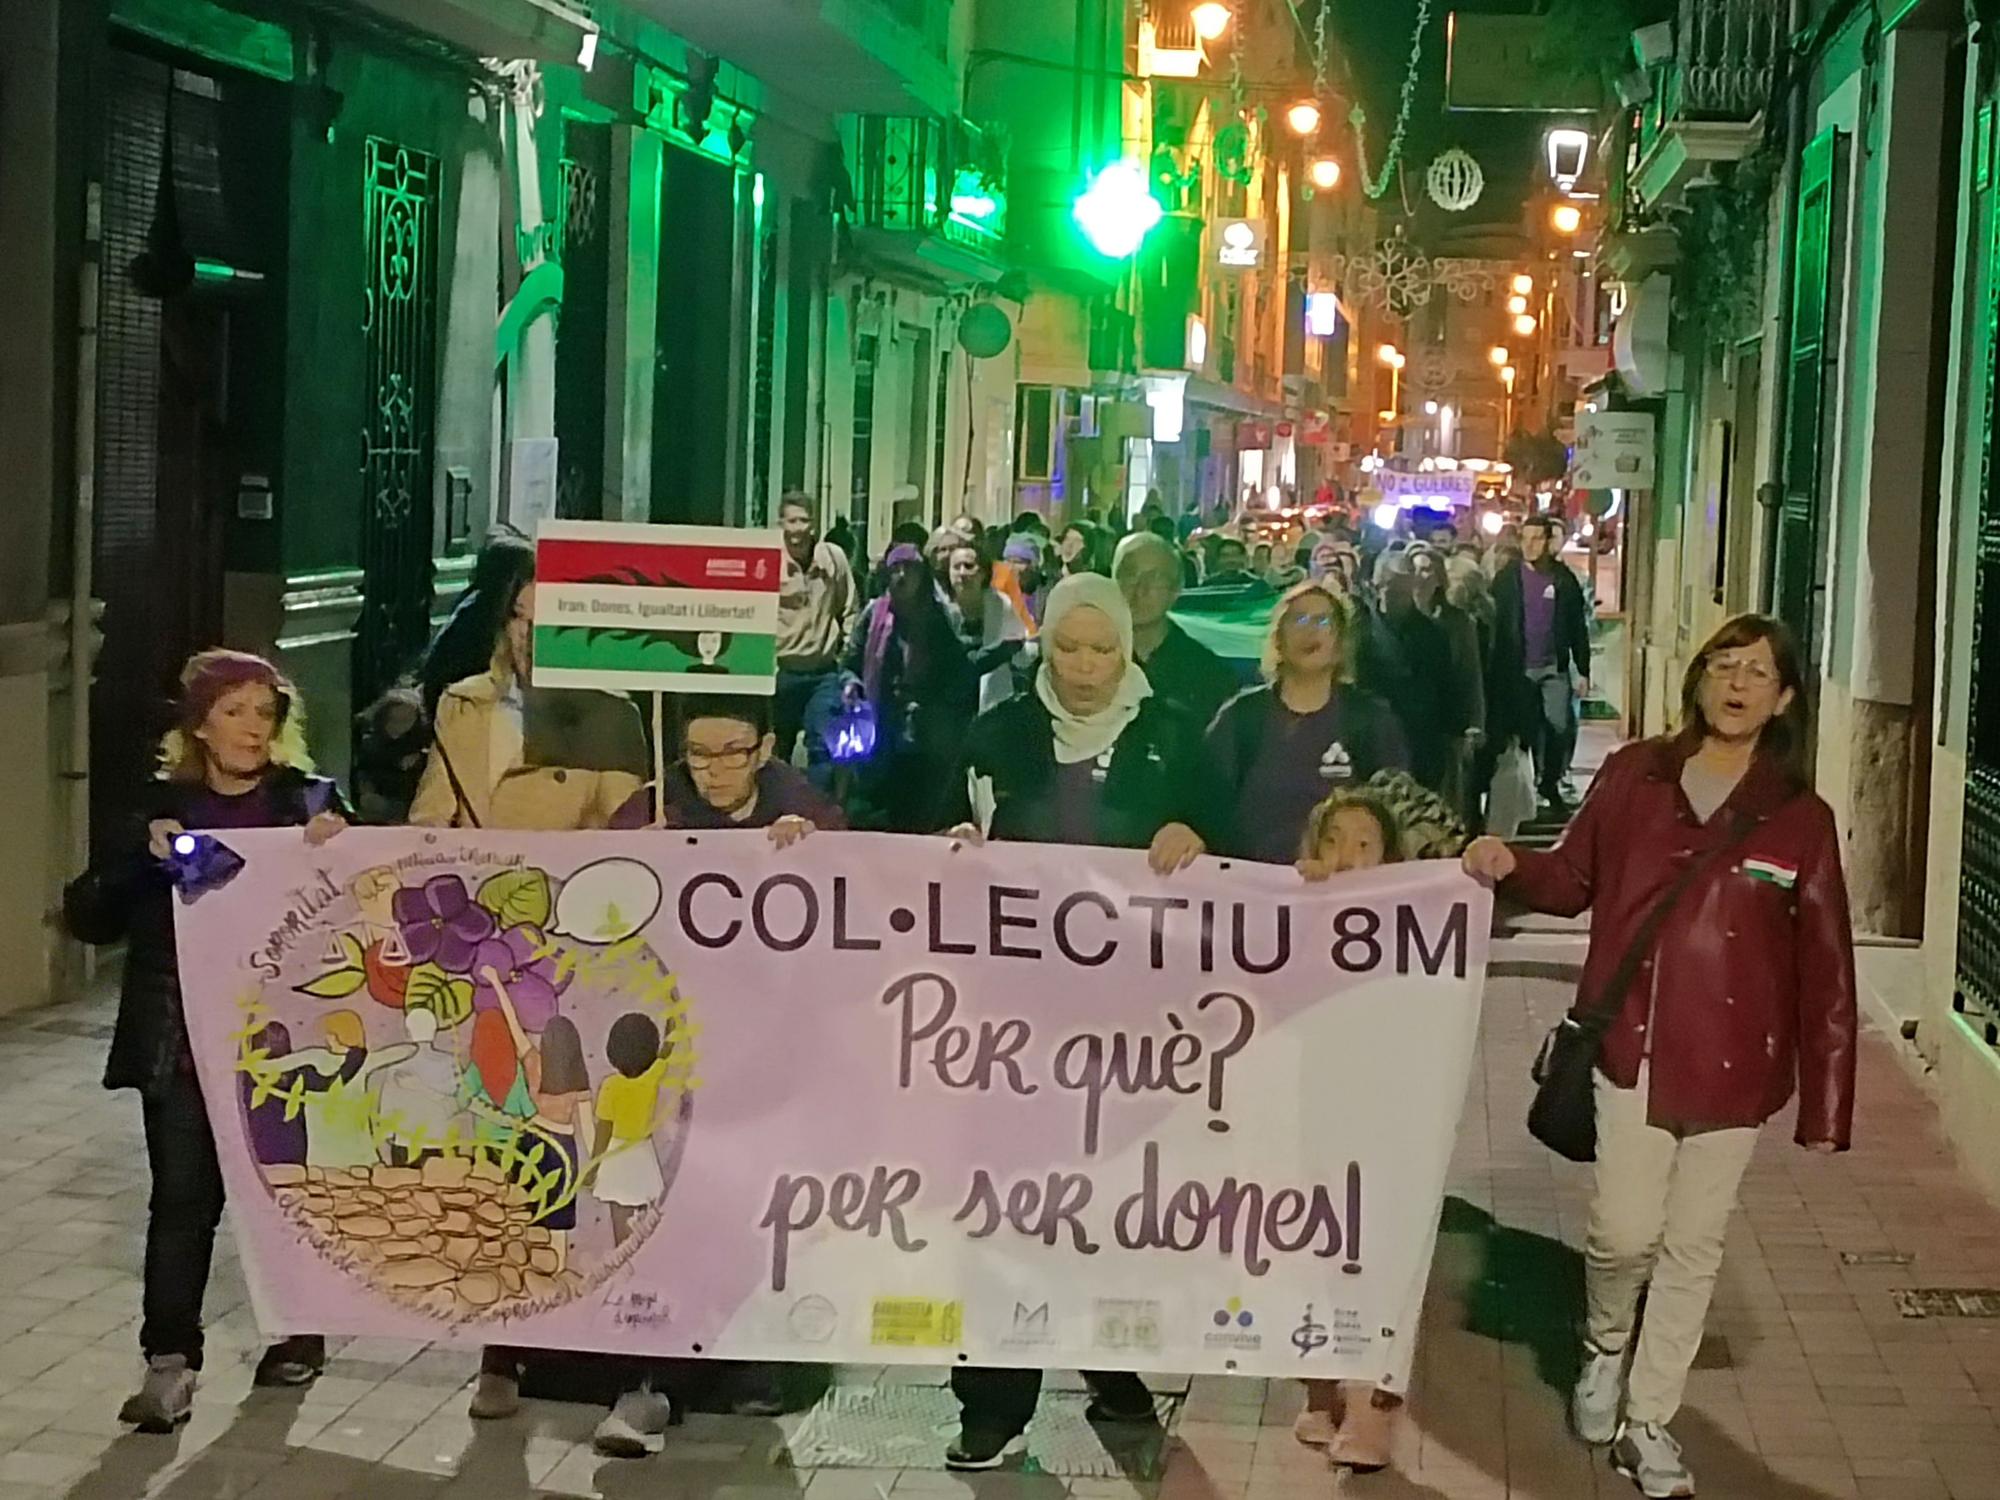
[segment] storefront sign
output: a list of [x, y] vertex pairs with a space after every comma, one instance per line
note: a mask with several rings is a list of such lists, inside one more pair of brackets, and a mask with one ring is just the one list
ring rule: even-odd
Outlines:
[[778, 592], [782, 576], [782, 540], [778, 531], [551, 520], [538, 528], [533, 681], [538, 687], [771, 694], [774, 690]]
[[1591, 412], [1586, 410], [1576, 413], [1575, 445], [1570, 478], [1574, 489], [1651, 489], [1655, 479], [1654, 418], [1647, 412]]
[[1224, 219], [1216, 225], [1216, 262], [1225, 269], [1255, 269], [1262, 265], [1266, 241], [1266, 231], [1262, 221], [1250, 219]]
[[1273, 440], [1269, 423], [1254, 420], [1237, 422], [1235, 448], [1240, 451], [1268, 448]]
[[823, 832], [780, 854], [762, 833], [521, 833], [354, 828], [315, 851], [291, 828], [221, 834], [247, 864], [232, 881], [175, 906], [188, 1025], [260, 1327], [431, 1341], [787, 1360], [1003, 1364], [1378, 1379], [1407, 1365], [1472, 1052], [1487, 948], [1490, 897], [1451, 863], [1407, 864], [1307, 887], [1290, 868], [1204, 861], [1170, 880], [1150, 873], [1143, 853]]

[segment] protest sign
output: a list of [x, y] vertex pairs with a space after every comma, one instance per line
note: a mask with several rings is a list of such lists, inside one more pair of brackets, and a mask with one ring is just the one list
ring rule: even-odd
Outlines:
[[777, 531], [551, 520], [537, 529], [533, 680], [536, 687], [771, 695], [775, 686], [778, 592], [782, 576], [782, 541]]
[[353, 829], [315, 851], [289, 828], [224, 834], [248, 865], [231, 883], [176, 906], [187, 1015], [257, 1316], [265, 1329], [762, 1359], [989, 1363], [1388, 1379], [1406, 1364], [1471, 1055], [1488, 932], [1488, 896], [1452, 864], [1407, 864], [1308, 886], [1290, 869], [1205, 859], [1173, 878], [1151, 874], [1142, 853], [822, 832], [781, 853], [757, 832], [516, 833]]

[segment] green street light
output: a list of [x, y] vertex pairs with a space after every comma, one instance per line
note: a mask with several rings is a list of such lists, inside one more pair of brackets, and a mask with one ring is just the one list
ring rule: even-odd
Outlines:
[[1073, 217], [1096, 252], [1110, 259], [1124, 259], [1135, 253], [1146, 236], [1161, 220], [1164, 210], [1150, 192], [1144, 172], [1133, 162], [1120, 160], [1102, 169], [1073, 204]]

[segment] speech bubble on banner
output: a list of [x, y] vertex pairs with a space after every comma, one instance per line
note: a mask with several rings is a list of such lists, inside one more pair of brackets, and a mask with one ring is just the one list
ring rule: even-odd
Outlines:
[[620, 942], [645, 928], [657, 913], [663, 897], [657, 874], [643, 862], [624, 858], [607, 858], [579, 868], [562, 885], [556, 900], [554, 919], [548, 931], [592, 945], [606, 945]]

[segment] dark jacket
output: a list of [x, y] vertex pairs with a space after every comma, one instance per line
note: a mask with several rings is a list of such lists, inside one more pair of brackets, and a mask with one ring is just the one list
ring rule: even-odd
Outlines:
[[1732, 851], [1706, 868], [1675, 905], [1605, 1040], [1599, 1067], [1620, 1087], [1634, 1087], [1650, 1030], [1649, 1119], [1667, 1127], [1735, 1127], [1760, 1125], [1800, 1092], [1797, 1140], [1849, 1145], [1856, 1061], [1856, 986], [1849, 912], [1834, 818], [1826, 803], [1760, 756], [1721, 810], [1699, 823], [1679, 785], [1687, 750], [1676, 740], [1658, 739], [1627, 746], [1608, 760], [1560, 842], [1548, 853], [1516, 848], [1517, 871], [1501, 889], [1537, 910], [1571, 917], [1589, 908], [1593, 923], [1579, 996], [1596, 999], [1652, 909], [1686, 863], [1730, 840], [1740, 813], [1755, 826]]
[[[1494, 612], [1493, 643], [1488, 662], [1487, 694], [1488, 730], [1496, 748], [1516, 739], [1531, 743], [1542, 714], [1539, 692], [1526, 676], [1523, 594], [1528, 565], [1516, 560], [1494, 578], [1491, 590]], [[1591, 668], [1589, 613], [1582, 587], [1573, 570], [1557, 560], [1551, 574], [1558, 588], [1552, 638], [1555, 665], [1573, 670], [1579, 678], [1588, 678]]]
[[1409, 746], [1396, 714], [1377, 696], [1353, 684], [1337, 685], [1332, 702], [1339, 724], [1339, 741], [1350, 757], [1346, 782], [1313, 786], [1302, 806], [1245, 808], [1246, 787], [1276, 715], [1288, 712], [1278, 700], [1275, 686], [1267, 683], [1246, 689], [1232, 698], [1215, 717], [1205, 737], [1205, 772], [1220, 804], [1210, 816], [1220, 824], [1221, 841], [1210, 846], [1235, 857], [1285, 862], [1295, 859], [1312, 806], [1342, 786], [1359, 787], [1380, 771], [1405, 770], [1409, 765]]
[[[1178, 822], [1192, 827], [1212, 849], [1219, 848], [1223, 828], [1213, 792], [1203, 784], [1200, 732], [1194, 720], [1160, 698], [1147, 698], [1115, 744], [1105, 779], [1095, 846], [1146, 848], [1163, 826]], [[1031, 687], [977, 717], [966, 740], [963, 770], [953, 779], [951, 825], [972, 820], [970, 777], [990, 778], [996, 806], [988, 836], [1001, 841], [1055, 842], [1055, 760], [1052, 716]]]
[[[149, 1090], [167, 1076], [185, 1033], [174, 930], [172, 885], [165, 866], [147, 852], [148, 827], [154, 820], [173, 819], [190, 826], [185, 813], [200, 785], [157, 779], [146, 785], [130, 824], [94, 858], [90, 868], [66, 887], [64, 905], [65, 923], [73, 937], [90, 944], [128, 942], [119, 1007], [103, 1086]], [[271, 771], [273, 793], [284, 812], [278, 826], [302, 826], [321, 810], [353, 816], [332, 781], [281, 766]]]
[[[847, 821], [840, 805], [819, 790], [804, 774], [788, 763], [772, 760], [756, 772], [757, 801], [749, 816], [739, 820], [714, 808], [703, 799], [684, 763], [673, 764], [666, 772], [667, 798], [663, 826], [678, 829], [724, 830], [732, 828], [767, 828], [787, 815], [808, 819], [817, 829], [844, 830]], [[611, 817], [609, 827], [616, 829], [642, 829], [654, 826], [654, 789], [649, 784], [633, 794]]]
[[1158, 698], [1181, 711], [1204, 729], [1222, 707], [1244, 684], [1242, 676], [1218, 655], [1192, 638], [1184, 629], [1170, 619], [1163, 642], [1140, 664]]

